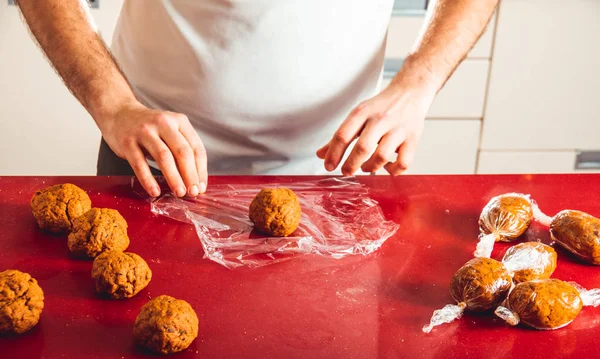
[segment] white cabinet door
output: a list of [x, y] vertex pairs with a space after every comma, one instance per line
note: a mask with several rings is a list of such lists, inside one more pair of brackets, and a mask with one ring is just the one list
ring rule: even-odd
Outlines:
[[124, 0], [106, 0], [100, 2], [100, 5], [98, 9], [92, 9], [91, 11], [95, 21], [98, 27], [100, 34], [104, 40], [109, 46], [111, 42], [113, 34], [123, 2]]
[[[410, 169], [405, 173], [410, 174], [473, 174], [475, 170], [480, 129], [480, 120], [448, 120], [426, 120], [424, 132], [414, 161]], [[380, 170], [378, 174], [386, 174], [385, 170]]]
[[[15, 6], [9, 6], [6, 1], [0, 1], [0, 150], [4, 155], [0, 157], [0, 175], [52, 175], [65, 174], [80, 175], [95, 174], [96, 161], [100, 134], [93, 121], [84, 109], [69, 92], [55, 73], [33, 41]], [[101, 1], [99, 9], [92, 10], [92, 15], [98, 19], [99, 30], [105, 35], [112, 35], [112, 28], [118, 16], [121, 1]]]
[[545, 0], [506, 0], [501, 2], [498, 18], [481, 148], [493, 150], [549, 150], [600, 149], [600, 97], [598, 89], [600, 81], [600, 1], [594, 0], [551, 1]]
[[575, 170], [576, 155], [576, 151], [481, 151], [479, 155], [478, 168], [477, 173], [484, 174], [509, 174], [514, 173], [518, 174], [527, 173], [581, 173], [600, 172], [600, 169], [584, 170]]
[[[444, 87], [437, 95], [427, 115], [428, 118], [455, 118], [460, 119], [468, 118], [479, 119], [483, 117], [484, 106], [489, 64], [489, 60], [475, 59], [467, 59], [461, 63]], [[383, 84], [384, 87], [388, 85], [391, 78], [385, 77]]]
[[[422, 29], [424, 22], [424, 15], [407, 15], [403, 16], [392, 16], [388, 29], [388, 35], [386, 47], [386, 57], [403, 59], [410, 52]], [[490, 58], [496, 18], [494, 15], [485, 31], [468, 55], [468, 58], [481, 58], [488, 59]]]
[[489, 60], [468, 59], [463, 61], [441, 91], [437, 95], [427, 115], [430, 118], [469, 118], [480, 119], [483, 115], [487, 82], [488, 76], [489, 64]]

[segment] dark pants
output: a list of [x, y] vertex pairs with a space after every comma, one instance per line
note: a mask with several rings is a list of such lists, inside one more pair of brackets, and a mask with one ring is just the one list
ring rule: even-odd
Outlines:
[[[102, 138], [99, 150], [97, 165], [97, 175], [102, 176], [134, 176], [134, 171], [127, 161], [120, 158], [112, 151], [106, 142]], [[161, 172], [151, 167], [150, 168], [154, 175], [161, 175]]]

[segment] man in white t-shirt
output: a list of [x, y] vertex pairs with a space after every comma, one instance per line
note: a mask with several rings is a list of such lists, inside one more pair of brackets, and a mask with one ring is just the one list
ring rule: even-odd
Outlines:
[[318, 174], [326, 170], [351, 175], [358, 171], [373, 172], [383, 168], [393, 175], [402, 174], [412, 160], [423, 128], [425, 116], [436, 94], [481, 34], [499, 0], [437, 0], [430, 5], [425, 28], [402, 68], [387, 88], [380, 90], [387, 29], [394, 0], [125, 0], [110, 52], [97, 33], [86, 6], [79, 0], [19, 0], [18, 4], [34, 36], [68, 87], [95, 120], [103, 136], [98, 163], [98, 174], [135, 174], [151, 196], [159, 196], [160, 190], [152, 173], [159, 169], [176, 195], [198, 195], [206, 190], [208, 174]]

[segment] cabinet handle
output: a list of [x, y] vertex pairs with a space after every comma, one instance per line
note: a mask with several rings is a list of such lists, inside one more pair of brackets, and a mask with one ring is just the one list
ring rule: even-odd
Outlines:
[[428, 6], [429, 0], [395, 0], [392, 13], [392, 16], [424, 16], [425, 13]]
[[[91, 8], [99, 8], [99, 0], [87, 0], [88, 3]], [[15, 4], [14, 0], [8, 0], [8, 5], [15, 5]]]
[[600, 151], [578, 151], [577, 154], [575, 164], [575, 169], [600, 169]]
[[386, 58], [384, 61], [384, 69], [383, 76], [385, 79], [389, 79], [393, 78], [400, 69], [401, 68], [404, 61], [404, 59], [390, 58]]

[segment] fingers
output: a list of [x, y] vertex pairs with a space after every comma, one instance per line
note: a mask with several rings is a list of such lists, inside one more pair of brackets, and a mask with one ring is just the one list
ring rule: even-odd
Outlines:
[[416, 152], [418, 141], [416, 138], [409, 138], [401, 145], [398, 151], [398, 156], [396, 161], [394, 162], [387, 163], [384, 167], [388, 173], [395, 176], [400, 175], [406, 171], [413, 160]]
[[127, 149], [126, 158], [133, 170], [136, 176], [140, 182], [142, 186], [151, 197], [158, 197], [160, 194], [160, 188], [156, 180], [152, 174], [148, 164], [145, 157], [140, 148], [136, 145], [131, 146]]
[[328, 149], [325, 158], [325, 167], [328, 171], [332, 171], [337, 168], [343, 156], [351, 142], [357, 137], [364, 125], [368, 117], [368, 107], [367, 103], [362, 103], [352, 111], [348, 117], [336, 132], [328, 145]]
[[[191, 196], [197, 196], [199, 193], [199, 182], [194, 153], [189, 143], [180, 131], [178, 122], [182, 119], [169, 118], [165, 118], [159, 125], [160, 136], [171, 152], [175, 160], [179, 174], [183, 181], [185, 188], [185, 192]], [[171, 117], [180, 116], [184, 116], [172, 114]], [[179, 191], [176, 195], [180, 196]]]
[[327, 154], [329, 147], [329, 143], [327, 144], [319, 149], [318, 149], [316, 153], [318, 158], [323, 159], [325, 159], [326, 154]]
[[199, 191], [200, 193], [204, 193], [207, 187], [208, 181], [207, 160], [207, 156], [205, 148], [197, 133], [186, 118], [181, 125], [180, 132], [191, 146], [194, 157], [198, 179]]
[[128, 107], [118, 114], [125, 119], [119, 122], [118, 128], [109, 127], [102, 133], [111, 149], [130, 162], [145, 189], [152, 195], [159, 196], [160, 188], [153, 177], [146, 158], [152, 158], [158, 165], [175, 196], [182, 197], [188, 194], [194, 197], [206, 190], [206, 152], [200, 139], [185, 115], [181, 114], [150, 109], [141, 105]]
[[183, 180], [180, 175], [174, 158], [172, 153], [168, 146], [157, 136], [145, 136], [142, 140], [142, 145], [157, 163], [169, 186], [175, 195], [182, 198], [187, 192], [187, 190]]
[[386, 130], [385, 125], [385, 115], [378, 115], [373, 118], [369, 119], [367, 123], [348, 158], [346, 160], [342, 168], [342, 173], [347, 176], [354, 174], [369, 157], [374, 151]]
[[361, 169], [365, 172], [375, 172], [381, 169], [386, 164], [392, 160], [396, 151], [405, 140], [406, 136], [405, 132], [401, 130], [397, 130], [389, 133], [384, 136], [379, 143], [378, 147], [372, 155], [366, 162], [362, 164]]

